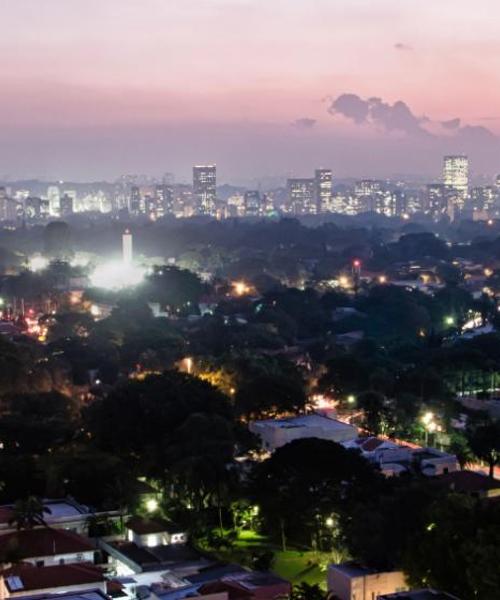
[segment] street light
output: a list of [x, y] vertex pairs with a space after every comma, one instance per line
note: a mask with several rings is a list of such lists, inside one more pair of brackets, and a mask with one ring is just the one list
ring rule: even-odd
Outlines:
[[449, 326], [453, 326], [455, 324], [455, 320], [454, 317], [449, 315], [445, 317], [445, 324]]
[[350, 404], [354, 404], [356, 401], [356, 397], [353, 395], [349, 395], [347, 398], [347, 402]]
[[434, 419], [435, 416], [433, 412], [428, 411], [421, 417], [421, 421], [424, 427], [425, 437], [425, 441], [426, 447], [428, 444], [428, 439], [429, 433], [434, 433], [438, 430], [438, 426]]

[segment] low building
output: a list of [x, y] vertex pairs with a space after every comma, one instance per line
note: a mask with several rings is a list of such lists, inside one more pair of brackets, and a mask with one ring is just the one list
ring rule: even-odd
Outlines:
[[29, 594], [18, 596], [17, 599], [28, 600], [109, 600], [108, 596], [98, 588], [88, 587], [86, 589], [81, 591], [64, 593], [52, 593], [48, 592], [40, 594]]
[[0, 573], [0, 586], [4, 586], [0, 593], [0, 598], [9, 598], [22, 596], [28, 593], [33, 594], [74, 592], [94, 588], [106, 593], [106, 582], [103, 572], [97, 567], [88, 563], [68, 564], [38, 567], [28, 563], [24, 563], [11, 566]]
[[249, 427], [251, 432], [259, 436], [264, 450], [273, 451], [295, 440], [307, 438], [314, 438], [328, 440], [339, 443], [354, 439], [359, 435], [356, 427], [316, 413], [296, 417], [281, 419], [270, 419], [251, 422]]
[[12, 532], [0, 536], [0, 546], [8, 561], [10, 553], [16, 558], [40, 567], [54, 565], [77, 563], [93, 563], [96, 549], [89, 540], [75, 533], [59, 529], [45, 527]]
[[414, 451], [412, 457], [414, 463], [424, 475], [431, 476], [441, 475], [453, 472], [459, 470], [459, 465], [456, 456], [437, 449], [428, 447]]
[[153, 547], [161, 545], [180, 544], [185, 544], [187, 541], [187, 534], [184, 529], [174, 523], [161, 519], [150, 519], [136, 516], [129, 519], [126, 525], [128, 542], [132, 542], [141, 547]]
[[405, 577], [402, 571], [379, 571], [365, 567], [353, 562], [329, 565], [328, 570], [327, 579], [328, 591], [331, 596], [339, 600], [374, 600], [378, 598], [382, 595], [397, 592], [401, 592], [409, 588], [406, 584]]
[[[78, 502], [71, 498], [64, 498], [60, 499], [45, 499], [42, 501], [44, 510], [44, 520], [49, 527], [56, 529], [65, 529], [83, 535], [88, 535], [88, 528], [90, 517], [105, 517], [109, 519], [119, 520], [120, 516], [119, 511], [112, 511], [93, 513], [90, 508]], [[16, 531], [16, 526], [13, 520], [15, 515], [14, 504], [0, 506], [0, 534]]]

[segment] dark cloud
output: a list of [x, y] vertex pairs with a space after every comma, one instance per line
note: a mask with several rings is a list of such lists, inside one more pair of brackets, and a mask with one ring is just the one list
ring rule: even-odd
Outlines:
[[295, 120], [292, 124], [295, 127], [301, 129], [310, 129], [314, 127], [317, 121], [315, 119], [304, 117], [305, 118], [300, 118]]
[[410, 45], [403, 43], [399, 42], [394, 44], [394, 48], [399, 51], [412, 51], [413, 49], [414, 48]]
[[459, 118], [456, 118], [445, 121], [443, 121], [440, 123], [443, 128], [449, 130], [455, 130], [459, 128], [461, 124], [461, 119]]
[[372, 97], [365, 100], [355, 94], [342, 94], [335, 99], [329, 98], [328, 112], [333, 115], [341, 115], [358, 124], [370, 124], [388, 132], [402, 132], [411, 137], [438, 139], [449, 137], [452, 132], [451, 138], [466, 144], [476, 144], [492, 142], [498, 142], [497, 136], [484, 126], [462, 125], [461, 118], [456, 118], [445, 121], [434, 121], [426, 117], [419, 117], [414, 114], [407, 104], [400, 100], [390, 104], [377, 97]]
[[331, 115], [340, 114], [350, 119], [359, 124], [366, 123], [370, 123], [380, 127], [387, 131], [400, 131], [412, 135], [430, 135], [422, 125], [428, 120], [424, 117], [418, 117], [412, 113], [409, 107], [403, 101], [397, 101], [393, 104], [385, 102], [380, 98], [374, 97], [364, 100], [355, 94], [343, 94], [331, 101], [328, 111]]

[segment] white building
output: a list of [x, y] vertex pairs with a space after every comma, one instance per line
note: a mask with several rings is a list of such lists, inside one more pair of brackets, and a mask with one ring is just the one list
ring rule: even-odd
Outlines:
[[409, 588], [406, 584], [405, 577], [402, 571], [389, 571], [381, 572], [367, 568], [355, 563], [344, 563], [340, 564], [332, 564], [328, 566], [327, 583], [329, 594], [341, 600], [376, 600], [380, 595], [398, 592], [403, 592]]
[[333, 441], [339, 443], [354, 439], [359, 435], [356, 427], [319, 414], [314, 413], [290, 418], [261, 420], [250, 423], [249, 429], [261, 439], [262, 445], [266, 450], [273, 451], [286, 444], [298, 439], [315, 438]]

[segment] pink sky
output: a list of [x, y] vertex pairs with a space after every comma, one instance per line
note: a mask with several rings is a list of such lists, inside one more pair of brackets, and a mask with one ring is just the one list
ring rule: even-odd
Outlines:
[[[324, 98], [350, 92], [365, 98], [377, 96], [390, 103], [403, 99], [415, 115], [442, 121], [460, 116], [464, 124], [483, 125], [500, 135], [500, 2], [494, 0], [245, 0], [0, 0], [2, 20], [0, 43], [0, 68], [2, 87], [0, 98], [0, 124], [6, 137], [0, 144], [1, 171], [22, 174], [60, 171], [68, 176], [87, 175], [109, 174], [101, 164], [92, 164], [89, 130], [96, 146], [109, 140], [109, 151], [139, 137], [147, 146], [147, 135], [155, 125], [169, 131], [169, 142], [164, 149], [157, 143], [156, 152], [165, 152], [164, 162], [187, 173], [170, 148], [174, 145], [188, 163], [213, 157], [197, 155], [198, 148], [210, 153], [210, 145], [195, 137], [198, 130], [212, 139], [213, 156], [224, 162], [238, 133], [247, 135], [250, 124], [267, 139], [272, 135], [284, 141], [269, 158], [268, 170], [287, 168], [286, 147], [299, 135], [289, 123], [305, 117], [318, 121], [312, 130], [299, 134], [318, 140], [314, 160], [329, 161], [328, 136], [340, 136], [352, 141], [379, 136], [383, 142], [388, 134], [329, 115]], [[122, 161], [110, 161], [109, 175], [134, 166], [134, 149]], [[39, 161], [33, 149], [23, 156], [22, 145], [29, 141], [45, 156]], [[290, 155], [290, 170], [301, 169], [300, 157]], [[149, 170], [144, 152], [137, 159], [140, 170]], [[245, 168], [230, 167], [236, 176], [245, 176]], [[366, 173], [371, 169], [366, 156], [361, 162]], [[376, 166], [389, 172], [391, 164]], [[150, 171], [159, 168], [153, 159]], [[309, 139], [306, 147], [316, 148]], [[68, 151], [75, 153], [69, 163]]]

